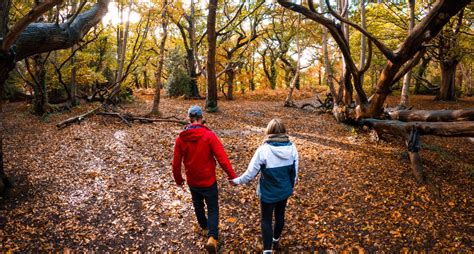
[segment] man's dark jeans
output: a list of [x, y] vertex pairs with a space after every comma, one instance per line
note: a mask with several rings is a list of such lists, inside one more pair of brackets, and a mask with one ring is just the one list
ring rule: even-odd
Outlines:
[[[208, 237], [212, 236], [216, 239], [218, 239], [218, 219], [219, 215], [218, 198], [218, 193], [217, 182], [209, 187], [190, 187], [191, 194], [196, 216], [200, 227], [204, 229], [207, 228], [208, 230]], [[208, 218], [206, 218], [204, 207], [204, 200], [207, 207]]]
[[[278, 239], [281, 235], [284, 225], [285, 207], [286, 209], [287, 199], [274, 203], [266, 203], [261, 201], [261, 227], [264, 249], [265, 250], [272, 250], [272, 238]], [[275, 222], [274, 229], [272, 229], [272, 221], [273, 213], [275, 216]]]

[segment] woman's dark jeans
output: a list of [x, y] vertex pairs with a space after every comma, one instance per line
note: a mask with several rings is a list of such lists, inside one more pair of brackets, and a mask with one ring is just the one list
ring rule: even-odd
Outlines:
[[[287, 202], [287, 199], [274, 203], [266, 203], [261, 201], [261, 227], [263, 242], [264, 250], [272, 250], [272, 238], [278, 239], [281, 235], [284, 225], [284, 220], [285, 210]], [[272, 230], [272, 219], [274, 213], [275, 219], [275, 224]]]
[[[218, 198], [218, 193], [217, 182], [209, 187], [190, 187], [191, 194], [192, 196], [192, 200], [196, 216], [200, 227], [204, 229], [207, 228], [208, 230], [208, 237], [212, 236], [216, 239], [218, 239], [218, 219], [219, 215]], [[208, 218], [206, 218], [204, 207], [204, 200], [207, 206]]]

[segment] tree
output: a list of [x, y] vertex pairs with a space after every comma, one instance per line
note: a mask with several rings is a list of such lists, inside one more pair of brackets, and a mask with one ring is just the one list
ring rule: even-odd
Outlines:
[[[294, 103], [292, 97], [294, 89], [299, 82], [300, 78], [301, 58], [301, 39], [299, 34], [297, 34], [296, 37], [297, 57], [297, 61], [296, 68], [293, 69], [293, 77], [290, 83], [288, 93], [284, 103], [285, 106], [294, 106]], [[296, 27], [297, 27], [298, 31], [301, 27], [301, 19], [299, 15]]]
[[454, 20], [455, 24], [442, 30], [438, 37], [437, 54], [437, 58], [440, 64], [441, 70], [441, 82], [439, 92], [435, 99], [439, 100], [452, 101], [456, 99], [455, 89], [456, 77], [456, 70], [462, 56], [461, 50], [459, 46], [459, 38], [463, 20], [464, 13], [464, 9], [462, 9], [457, 16], [457, 20]]
[[[338, 45], [351, 73], [353, 86], [357, 94], [357, 113], [356, 118], [373, 117], [379, 117], [383, 111], [383, 106], [386, 98], [391, 91], [393, 84], [400, 80], [406, 73], [416, 65], [421, 58], [425, 47], [424, 44], [428, 42], [438, 34], [446, 23], [464, 7], [471, 2], [469, 0], [451, 1], [439, 0], [427, 14], [415, 27], [411, 33], [404, 40], [397, 50], [391, 50], [381, 41], [372, 34], [346, 18], [332, 9], [329, 0], [326, 0], [326, 6], [330, 14], [338, 20], [351, 26], [356, 29], [369, 39], [369, 47], [373, 44], [379, 49], [386, 58], [387, 62], [379, 78], [376, 91], [370, 101], [368, 99], [360, 83], [360, 72], [366, 71], [366, 67], [357, 68], [354, 63], [346, 40], [343, 32], [334, 20], [327, 18], [316, 11], [312, 0], [308, 1], [308, 7], [284, 0], [279, 0], [278, 3], [287, 8], [300, 13], [312, 20], [328, 28], [329, 32]], [[348, 89], [347, 85], [344, 89]]]
[[[178, 28], [182, 38], [186, 53], [186, 62], [187, 70], [188, 74], [191, 79], [190, 88], [191, 93], [191, 97], [200, 98], [198, 86], [197, 79], [200, 74], [196, 71], [197, 65], [196, 57], [197, 49], [201, 43], [202, 39], [196, 42], [196, 18], [195, 1], [191, 0], [190, 7], [190, 13], [188, 16], [185, 12], [178, 20], [174, 21]], [[181, 22], [182, 18], [188, 24], [186, 25]]]
[[264, 52], [258, 51], [262, 58], [262, 68], [266, 77], [270, 84], [270, 89], [275, 89], [277, 85], [277, 78], [278, 74], [276, 65], [279, 58], [278, 49], [276, 44], [272, 39], [266, 38], [264, 39], [266, 45], [263, 51]]
[[[107, 11], [107, 7], [109, 0], [100, 0], [92, 8], [77, 15], [65, 22], [59, 24], [51, 23], [32, 23], [40, 16], [63, 1], [59, 0], [48, 0], [36, 6], [25, 16], [18, 21], [8, 31], [8, 24], [9, 20], [8, 15], [11, 5], [11, 0], [2, 0], [0, 3], [0, 37], [4, 39], [1, 42], [0, 53], [2, 56], [0, 59], [0, 90], [3, 91], [4, 85], [10, 71], [14, 69], [15, 63], [33, 55], [54, 50], [63, 49], [71, 47], [83, 38], [88, 31], [100, 21]], [[9, 184], [4, 172], [3, 163], [3, 117], [0, 117], [0, 176], [2, 184], [0, 184], [0, 192], [3, 192], [3, 187]], [[0, 114], [2, 111], [3, 102], [0, 102]]]
[[[217, 77], [226, 74], [227, 93], [224, 93], [227, 100], [233, 100], [234, 81], [239, 67], [241, 67], [244, 61], [244, 55], [253, 41], [257, 39], [261, 34], [256, 30], [263, 18], [263, 13], [257, 12], [263, 5], [265, 1], [259, 1], [253, 6], [249, 7], [249, 10], [243, 10], [245, 2], [235, 8], [236, 10], [234, 14], [229, 10], [224, 10], [224, 18], [226, 19], [225, 26], [218, 31], [217, 33], [219, 37], [219, 47], [223, 53], [223, 59], [219, 62], [223, 69], [217, 75]], [[243, 23], [247, 20], [250, 25], [249, 31], [245, 31]], [[228, 8], [225, 5], [224, 8]]]
[[[333, 101], [333, 105], [335, 105], [336, 101], [336, 90], [333, 83], [333, 77], [331, 64], [329, 59], [328, 42], [328, 29], [325, 27], [323, 27], [322, 47], [323, 55], [323, 60], [327, 84], [329, 88], [332, 95]], [[319, 10], [322, 14], [323, 12], [324, 0], [320, 0], [320, 3]], [[364, 46], [364, 50], [365, 52], [365, 48]]]
[[[411, 70], [409, 70], [405, 75], [403, 80], [403, 84], [401, 97], [399, 107], [403, 109], [408, 107], [408, 103], [409, 103], [408, 97], [411, 80]], [[412, 31], [414, 27], [415, 19], [415, 0], [408, 0], [409, 16], [409, 22], [408, 33], [409, 35]]]
[[159, 114], [160, 91], [161, 91], [162, 84], [161, 80], [163, 67], [164, 65], [164, 61], [165, 45], [168, 34], [167, 27], [168, 23], [167, 0], [163, 0], [162, 5], [161, 25], [163, 32], [162, 37], [160, 41], [159, 56], [159, 60], [157, 69], [155, 73], [156, 82], [155, 93], [152, 107], [151, 114]]
[[216, 30], [216, 20], [217, 0], [210, 0], [208, 6], [207, 29], [208, 50], [207, 59], [207, 84], [206, 107], [206, 111], [210, 112], [214, 112], [218, 111], [218, 106], [217, 102], [218, 98], [217, 91], [216, 63], [216, 37], [217, 39]]
[[[143, 52], [144, 47], [148, 34], [150, 26], [152, 12], [149, 10], [142, 14], [133, 34], [130, 31], [130, 17], [132, 10], [133, 0], [130, 0], [128, 7], [127, 17], [125, 21], [125, 28], [121, 29], [124, 22], [123, 14], [125, 7], [119, 5], [118, 9], [121, 21], [117, 26], [117, 69], [115, 70], [115, 74], [113, 82], [111, 82], [110, 87], [111, 92], [108, 94], [107, 103], [115, 105], [120, 99], [116, 97], [119, 95], [122, 82], [126, 80], [130, 73], [134, 73], [138, 68], [137, 62]], [[134, 36], [131, 50], [127, 48], [130, 35]], [[129, 62], [125, 65], [127, 61]]]

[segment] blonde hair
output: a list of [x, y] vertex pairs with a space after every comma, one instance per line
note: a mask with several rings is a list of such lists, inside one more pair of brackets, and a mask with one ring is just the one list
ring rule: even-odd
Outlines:
[[266, 136], [267, 135], [278, 134], [286, 134], [286, 129], [281, 119], [274, 118], [276, 119], [273, 119], [269, 122], [265, 131]]

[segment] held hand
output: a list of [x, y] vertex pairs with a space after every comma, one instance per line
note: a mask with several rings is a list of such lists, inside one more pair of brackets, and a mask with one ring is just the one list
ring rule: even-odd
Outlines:
[[229, 180], [229, 184], [232, 186], [237, 186], [238, 184], [233, 181], [237, 178]]

